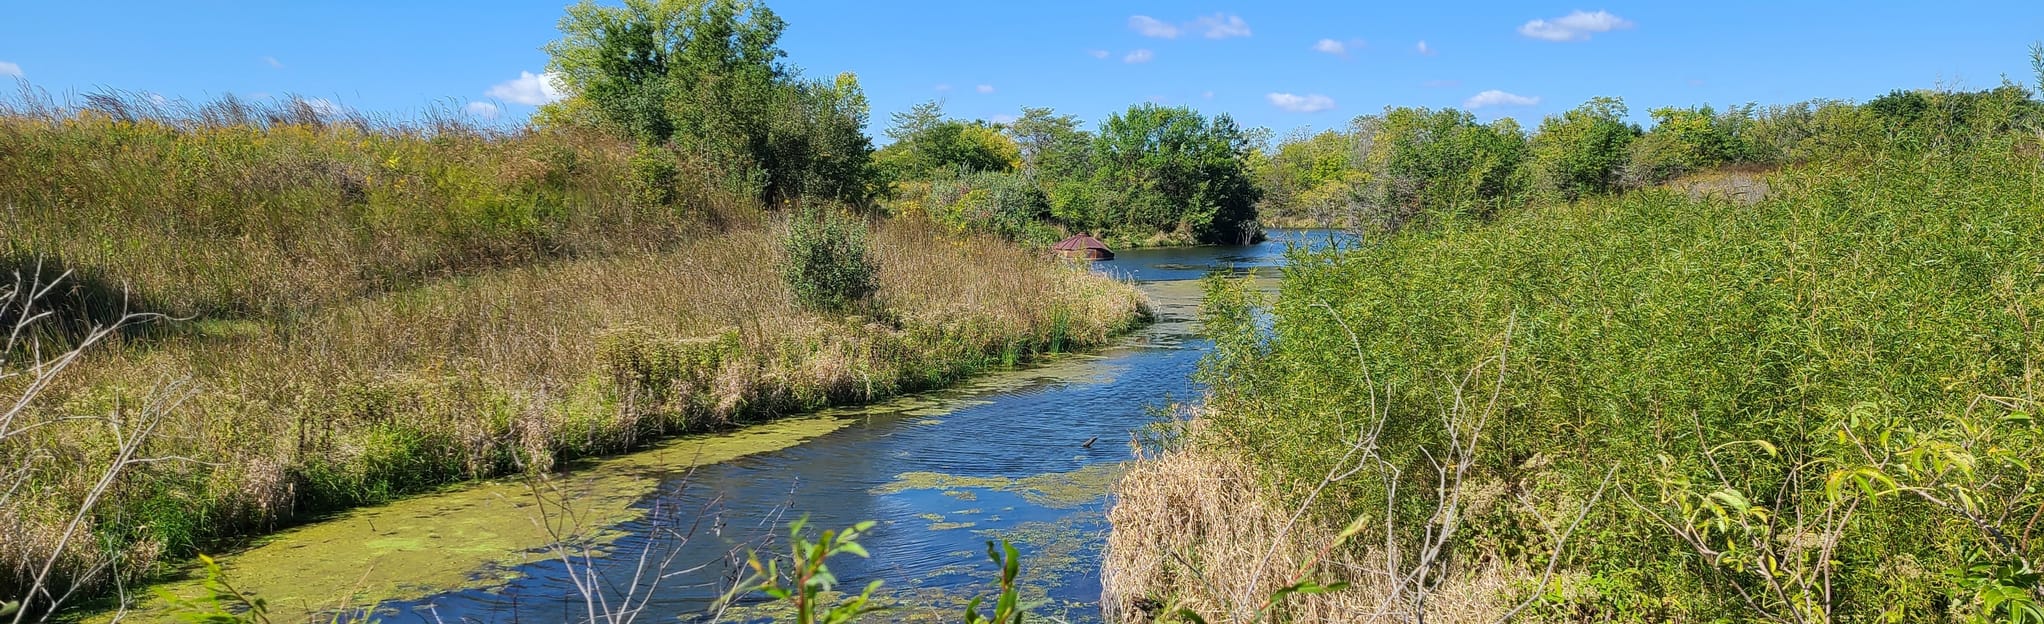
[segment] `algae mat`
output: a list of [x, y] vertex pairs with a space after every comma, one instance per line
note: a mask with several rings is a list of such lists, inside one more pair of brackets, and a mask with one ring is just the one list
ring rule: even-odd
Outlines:
[[[296, 621], [315, 613], [369, 607], [364, 602], [415, 599], [454, 589], [489, 585], [508, 580], [516, 565], [550, 557], [544, 549], [556, 539], [545, 525], [533, 484], [514, 481], [490, 481], [353, 511], [274, 534], [247, 548], [218, 558], [235, 587], [265, 598], [276, 621]], [[594, 462], [554, 478], [544, 486], [550, 516], [559, 517], [553, 504], [564, 500], [580, 525], [599, 532], [581, 532], [583, 539], [606, 540], [602, 530], [645, 513], [633, 505], [659, 486], [661, 475], [790, 447], [850, 425], [851, 420], [829, 415], [779, 421], [726, 433], [679, 438], [646, 451]], [[188, 598], [203, 594], [202, 579], [190, 578], [158, 585], [159, 589]], [[151, 598], [128, 617], [153, 620], [166, 615], [162, 601]], [[90, 621], [108, 621], [113, 614], [101, 614]]]

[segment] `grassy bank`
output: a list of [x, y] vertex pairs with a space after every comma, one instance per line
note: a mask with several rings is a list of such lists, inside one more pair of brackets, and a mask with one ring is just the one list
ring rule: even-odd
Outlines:
[[[1169, 461], [1195, 465], [1134, 470], [1117, 509], [1110, 598], [1134, 612], [1176, 602], [1213, 618], [1242, 612], [1297, 578], [1355, 583], [1350, 591], [1282, 598], [1275, 618], [1318, 622], [1316, 614], [1382, 611], [1438, 621], [1490, 621], [1503, 612], [1531, 621], [2027, 621], [2040, 597], [2034, 563], [2044, 556], [2044, 475], [2030, 463], [2044, 452], [2044, 433], [2033, 420], [2044, 385], [2044, 171], [2033, 136], [1900, 137], [1863, 159], [1797, 165], [1766, 177], [1764, 200], [1663, 188], [1504, 212], [1493, 222], [1457, 223], [1370, 240], [1355, 249], [1294, 256], [1277, 299], [1263, 302], [1239, 284], [1216, 283], [1207, 318], [1219, 346], [1203, 373], [1214, 385], [1206, 417]], [[1209, 504], [1198, 492], [1227, 477], [1271, 509], [1257, 527], [1197, 532], [1203, 537], [1231, 533], [1240, 550], [1172, 539], [1185, 526], [1222, 526], [1234, 507]], [[1252, 311], [1266, 305], [1274, 323], [1261, 330]], [[1270, 566], [1258, 585], [1245, 577]]]
[[[0, 594], [14, 596], [53, 553], [59, 588], [83, 578], [135, 577], [226, 538], [468, 479], [553, 468], [565, 459], [631, 450], [666, 434], [707, 430], [948, 384], [980, 370], [1019, 363], [1040, 354], [1101, 345], [1148, 314], [1134, 288], [990, 237], [954, 237], [916, 220], [875, 223], [878, 292], [851, 312], [820, 313], [796, 304], [781, 276], [781, 225], [746, 202], [691, 187], [685, 170], [641, 164], [674, 156], [594, 137], [528, 133], [497, 135], [460, 127], [396, 128], [284, 109], [216, 122], [212, 111], [134, 119], [93, 111], [0, 119], [0, 204], [8, 205], [5, 241], [23, 267], [39, 255], [77, 273], [48, 303], [57, 307], [47, 345], [78, 337], [78, 328], [118, 313], [123, 285], [132, 288], [130, 308], [179, 314], [102, 343], [39, 392], [0, 441], [0, 464], [31, 468], [0, 512]], [[113, 424], [161, 420], [135, 457], [147, 457], [101, 488], [100, 469], [121, 455]], [[10, 398], [26, 390], [34, 375], [1, 380]], [[96, 495], [99, 503], [73, 527], [73, 512]], [[9, 353], [15, 371], [32, 355]]]
[[592, 132], [501, 132], [450, 119], [397, 123], [369, 119], [306, 101], [256, 104], [229, 99], [209, 104], [156, 103], [144, 97], [93, 96], [82, 107], [60, 106], [32, 92], [0, 100], [0, 265], [10, 270], [33, 265], [38, 255], [57, 258], [83, 273], [79, 282], [103, 298], [124, 289], [138, 307], [177, 315], [240, 316], [289, 314], [363, 295], [419, 285], [436, 278], [555, 259], [657, 251], [758, 211], [699, 182], [679, 155], [658, 149], [641, 150]]

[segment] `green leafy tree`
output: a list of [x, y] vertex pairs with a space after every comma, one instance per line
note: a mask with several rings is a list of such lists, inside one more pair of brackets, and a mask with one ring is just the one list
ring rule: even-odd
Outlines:
[[584, 102], [560, 107], [547, 120], [578, 118], [564, 113], [586, 110], [610, 127], [649, 144], [672, 144], [723, 171], [726, 184], [772, 202], [788, 201], [814, 186], [817, 193], [848, 201], [863, 201], [872, 188], [864, 168], [871, 145], [859, 142], [866, 120], [866, 101], [849, 74], [830, 82], [802, 82], [780, 61], [786, 54], [776, 43], [787, 25], [769, 7], [745, 0], [627, 0], [620, 6], [605, 6], [586, 0], [569, 8], [559, 25], [563, 37], [545, 47], [551, 56], [550, 69], [565, 90]]
[[1081, 128], [1078, 118], [1072, 115], [1059, 115], [1051, 108], [1023, 107], [1021, 116], [1007, 126], [1005, 131], [1019, 148], [1023, 172], [1049, 184], [1090, 174], [1092, 135]]
[[1621, 98], [1598, 97], [1558, 116], [1551, 116], [1543, 120], [1531, 141], [1532, 166], [1536, 181], [1541, 189], [1573, 202], [1584, 195], [1609, 192], [1617, 187], [1621, 170], [1629, 158], [1628, 147], [1639, 131], [1622, 120], [1628, 111]]
[[1187, 107], [1162, 107], [1145, 102], [1104, 120], [1095, 142], [1094, 187], [1109, 195], [1096, 205], [1111, 207], [1095, 214], [1113, 228], [1141, 232], [1184, 232], [1200, 243], [1241, 243], [1258, 234], [1256, 204], [1261, 195], [1245, 165], [1249, 147], [1246, 135], [1228, 115], [1219, 116], [1210, 121]]
[[1528, 156], [1527, 141], [1516, 123], [1507, 118], [1491, 124], [1479, 124], [1471, 113], [1454, 109], [1390, 108], [1379, 118], [1365, 123], [1372, 129], [1367, 161], [1373, 176], [1364, 197], [1374, 209], [1372, 217], [1379, 225], [1394, 228], [1424, 213], [1448, 219], [1456, 215], [1488, 216], [1521, 194], [1522, 179], [1518, 175]]
[[927, 178], [937, 173], [1001, 172], [1014, 170], [1022, 158], [1019, 147], [999, 130], [981, 122], [969, 122], [945, 118], [938, 102], [928, 102], [894, 115], [892, 126], [885, 133], [895, 141], [875, 155], [879, 167], [896, 180]]
[[1743, 114], [1719, 115], [1708, 106], [1692, 108], [1663, 107], [1649, 111], [1655, 123], [1652, 129], [1631, 144], [1629, 161], [1623, 173], [1625, 186], [1637, 187], [1659, 183], [1687, 173], [1746, 159], [1750, 151], [1738, 131], [1745, 118]]

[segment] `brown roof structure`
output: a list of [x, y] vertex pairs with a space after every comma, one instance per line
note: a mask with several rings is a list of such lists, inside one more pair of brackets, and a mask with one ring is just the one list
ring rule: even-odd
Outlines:
[[1097, 239], [1086, 234], [1081, 233], [1070, 237], [1054, 245], [1051, 249], [1056, 253], [1069, 257], [1083, 257], [1096, 260], [1110, 260], [1114, 259], [1114, 253], [1103, 243]]

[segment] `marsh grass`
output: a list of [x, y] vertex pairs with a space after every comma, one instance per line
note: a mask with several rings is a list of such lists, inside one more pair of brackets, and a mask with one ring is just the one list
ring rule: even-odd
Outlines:
[[[1564, 509], [1590, 498], [1607, 470], [1617, 469], [1612, 495], [1585, 519], [1580, 544], [1559, 561], [1559, 585], [1499, 587], [1508, 597], [1543, 596], [1522, 618], [1552, 621], [1827, 621], [2008, 619], [1969, 571], [1982, 566], [2018, 569], [2040, 560], [2038, 470], [2000, 459], [2044, 454], [2033, 416], [2044, 387], [2044, 177], [2033, 135], [2012, 133], [1946, 141], [1904, 135], [1854, 160], [1801, 164], [1764, 176], [1766, 195], [1753, 199], [1662, 188], [1506, 212], [1494, 223], [1456, 224], [1369, 240], [1354, 249], [1294, 255], [1275, 301], [1223, 297], [1215, 357], [1204, 370], [1214, 389], [1197, 447], [1226, 450], [1248, 466], [1262, 495], [1296, 505], [1343, 456], [1339, 441], [1370, 419], [1371, 387], [1396, 387], [1382, 440], [1387, 471], [1404, 471], [1405, 479], [1358, 478], [1327, 488], [1310, 504], [1312, 524], [1329, 528], [1366, 513], [1409, 529], [1407, 544], [1425, 538], [1434, 465], [1451, 442], [1426, 424], [1455, 399], [1455, 375], [1498, 350], [1497, 335], [1515, 324], [1514, 371], [1501, 382], [1495, 445], [1484, 448], [1467, 481], [1501, 500], [1534, 503], [1470, 508], [1448, 557], [1467, 575], [1498, 566], [1512, 575], [1558, 563], [1543, 555], [1548, 524], [1526, 509]], [[1896, 468], [1887, 457], [1935, 458], [1938, 468]], [[2010, 581], [2015, 596], [2036, 596], [2038, 587]], [[1267, 302], [1271, 324], [1248, 322]], [[1193, 579], [1158, 580], [1162, 586], [1190, 587]]]
[[634, 149], [600, 137], [484, 130], [452, 122], [417, 127], [375, 123], [298, 102], [267, 108], [231, 101], [165, 112], [116, 97], [65, 109], [29, 97], [0, 116], [0, 239], [13, 258], [41, 258], [86, 275], [64, 322], [81, 322], [124, 305], [177, 315], [82, 359], [23, 413], [35, 430], [0, 444], [0, 460], [12, 465], [33, 452], [82, 468], [106, 461], [115, 443], [67, 420], [84, 414], [118, 420], [140, 408], [158, 380], [184, 379], [191, 395], [160, 426], [145, 452], [172, 449], [197, 461], [146, 465], [124, 475], [89, 519], [91, 538], [58, 549], [54, 530], [91, 487], [88, 470], [40, 472], [0, 515], [0, 534], [9, 535], [0, 594], [12, 595], [29, 563], [56, 554], [63, 583], [105, 583], [87, 573], [113, 560], [131, 576], [234, 537], [467, 479], [554, 469], [570, 459], [636, 449], [666, 434], [714, 429], [948, 384], [980, 370], [1103, 343], [1148, 316], [1147, 304], [1133, 287], [993, 238], [949, 235], [931, 224], [906, 219], [872, 224], [878, 290], [861, 310], [823, 313], [799, 307], [780, 278], [780, 226], [751, 206], [689, 184], [685, 157], [671, 195], [647, 193], [628, 165]]
[[443, 113], [404, 123], [367, 118], [320, 101], [298, 99], [259, 103], [231, 98], [200, 105], [128, 93], [99, 93], [64, 103], [26, 86], [0, 101], [0, 208], [0, 268], [18, 268], [38, 257], [58, 257], [120, 287], [158, 311], [183, 316], [254, 316], [298, 313], [358, 296], [415, 286], [437, 278], [548, 260], [660, 250], [712, 230], [723, 219], [743, 217], [758, 210], [683, 175], [664, 178], [661, 193], [632, 192], [641, 184], [630, 172], [635, 148], [596, 134], [495, 129]]

